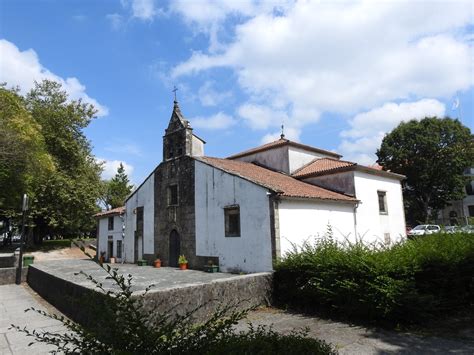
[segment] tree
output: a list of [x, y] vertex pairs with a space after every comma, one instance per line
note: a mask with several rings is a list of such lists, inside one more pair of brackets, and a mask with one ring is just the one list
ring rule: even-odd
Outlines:
[[18, 94], [17, 90], [10, 90], [0, 87], [0, 207], [0, 217], [4, 219], [19, 213], [22, 195], [26, 193], [32, 195], [39, 179], [53, 172], [55, 168], [52, 157], [47, 151], [45, 142], [41, 130], [41, 126], [36, 122], [27, 109], [23, 98]]
[[41, 242], [46, 234], [68, 237], [86, 234], [92, 230], [95, 224], [92, 215], [98, 210], [97, 201], [100, 195], [100, 181], [101, 165], [97, 163], [92, 153], [90, 144], [82, 131], [95, 116], [96, 110], [92, 105], [84, 103], [80, 100], [70, 100], [67, 94], [57, 82], [46, 80], [40, 83], [36, 83], [34, 88], [27, 94], [24, 100], [26, 108], [36, 122], [40, 126], [46, 149], [53, 161], [56, 168], [54, 172], [43, 177], [35, 177], [36, 181], [30, 213], [35, 226], [35, 237], [37, 242]]
[[437, 211], [446, 206], [449, 201], [463, 198], [466, 180], [463, 174], [464, 170], [472, 165], [474, 161], [474, 142], [470, 129], [462, 125], [461, 121], [448, 118], [426, 117], [420, 121], [414, 120], [403, 122], [391, 132], [385, 136], [377, 153], [378, 158], [377, 162], [387, 170], [405, 175], [406, 179], [403, 190], [407, 220], [411, 223], [425, 223], [432, 219]]
[[103, 181], [103, 191], [102, 200], [108, 209], [111, 208], [115, 208], [123, 206], [126, 198], [131, 192], [133, 187], [134, 186], [129, 184], [129, 179], [125, 172], [124, 166], [121, 162], [115, 175], [112, 179], [107, 181]]

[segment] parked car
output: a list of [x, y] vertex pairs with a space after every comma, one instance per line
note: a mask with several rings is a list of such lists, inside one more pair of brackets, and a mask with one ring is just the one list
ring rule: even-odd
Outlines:
[[474, 225], [466, 225], [461, 228], [461, 231], [467, 233], [474, 234]]
[[461, 227], [457, 226], [445, 226], [443, 230], [443, 232], [450, 234], [457, 233], [461, 231], [462, 230]]
[[12, 242], [20, 242], [21, 240], [21, 235], [19, 234], [14, 234], [12, 237]]
[[431, 234], [438, 233], [442, 230], [441, 229], [439, 225], [418, 225], [415, 227], [407, 234], [408, 238], [410, 238], [418, 236]]

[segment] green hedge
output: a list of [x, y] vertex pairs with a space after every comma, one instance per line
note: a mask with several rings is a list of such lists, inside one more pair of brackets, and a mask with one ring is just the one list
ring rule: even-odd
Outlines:
[[393, 323], [419, 323], [431, 318], [474, 305], [474, 235], [461, 233], [432, 235], [398, 244], [390, 248], [373, 248], [360, 243], [343, 246], [333, 241], [330, 237], [311, 245], [304, 245], [302, 250], [293, 252], [275, 266], [274, 283], [274, 299], [277, 304], [304, 311], [322, 313], [369, 321], [387, 321]]

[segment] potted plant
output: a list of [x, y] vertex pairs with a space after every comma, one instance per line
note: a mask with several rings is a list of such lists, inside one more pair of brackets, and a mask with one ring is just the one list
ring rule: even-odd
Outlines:
[[161, 258], [160, 260], [158, 253], [157, 255], [157, 259], [154, 260], [153, 264], [155, 268], [160, 268], [161, 266]]
[[188, 262], [185, 256], [184, 255], [180, 255], [178, 260], [179, 268], [182, 270], [186, 270], [187, 268], [187, 266]]
[[138, 266], [147, 266], [148, 262], [147, 264], [147, 260], [141, 259], [140, 258], [137, 262]]
[[99, 263], [102, 265], [105, 261], [105, 257], [106, 253], [105, 251], [101, 251], [100, 254], [99, 259]]
[[209, 260], [207, 264], [207, 265], [204, 266], [204, 271], [210, 273], [215, 273], [219, 272], [219, 266], [214, 264], [212, 260]]

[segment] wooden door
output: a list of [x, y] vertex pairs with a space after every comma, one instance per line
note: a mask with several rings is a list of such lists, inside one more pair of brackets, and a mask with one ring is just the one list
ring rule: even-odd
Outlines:
[[177, 231], [173, 230], [170, 234], [169, 243], [169, 266], [173, 267], [177, 267], [178, 265], [178, 260], [180, 253], [180, 237]]

